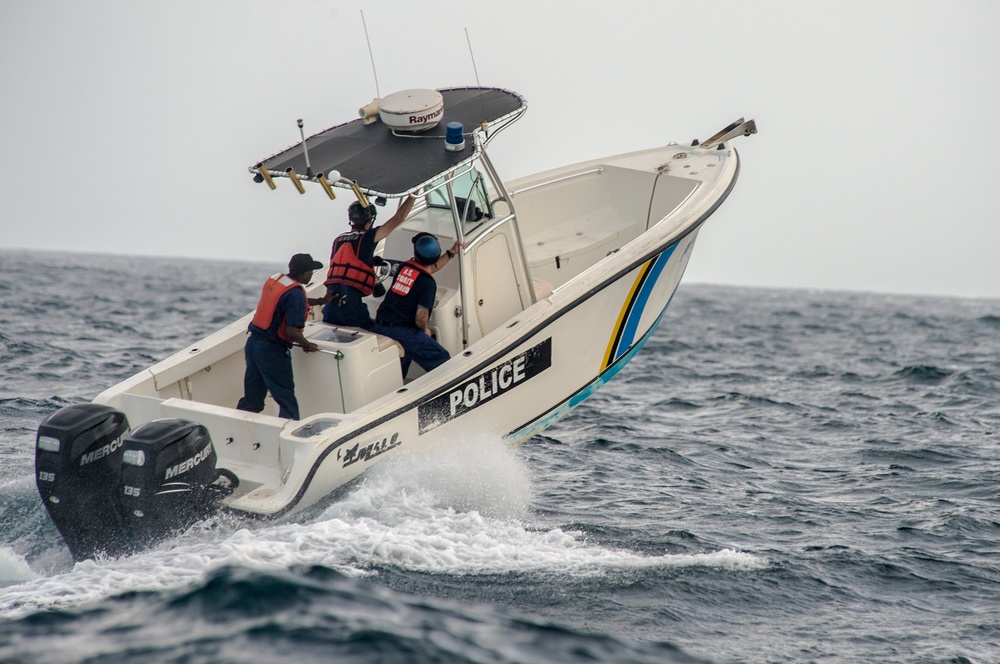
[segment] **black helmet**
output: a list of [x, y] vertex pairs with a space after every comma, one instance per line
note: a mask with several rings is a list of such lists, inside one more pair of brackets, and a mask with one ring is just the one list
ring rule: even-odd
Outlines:
[[414, 253], [417, 261], [423, 265], [431, 265], [437, 262], [442, 253], [439, 241], [433, 234], [422, 232], [413, 237]]
[[370, 222], [374, 222], [376, 215], [376, 210], [374, 205], [370, 205], [365, 208], [360, 202], [356, 201], [349, 205], [348, 214], [350, 225], [357, 228], [363, 227]]

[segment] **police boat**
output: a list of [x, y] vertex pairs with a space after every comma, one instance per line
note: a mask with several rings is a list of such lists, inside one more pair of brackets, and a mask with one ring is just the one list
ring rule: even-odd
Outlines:
[[[318, 306], [310, 312], [304, 334], [321, 352], [291, 351], [301, 420], [282, 419], [270, 398], [262, 414], [234, 408], [243, 393], [244, 349], [252, 313], [101, 393], [93, 402], [65, 407], [40, 423], [36, 441], [36, 484], [44, 503], [75, 559], [126, 554], [144, 548], [219, 510], [265, 519], [284, 518], [313, 505], [388, 457], [473, 431], [490, 431], [517, 445], [543, 430], [616, 375], [641, 348], [665, 312], [686, 267], [700, 227], [726, 199], [737, 181], [740, 159], [731, 141], [756, 132], [755, 121], [740, 119], [704, 141], [667, 145], [571, 165], [510, 181], [502, 181], [487, 154], [488, 144], [526, 112], [526, 101], [517, 93], [489, 86], [400, 91], [361, 107], [357, 119], [326, 129], [249, 167], [264, 191], [284, 185], [334, 198], [339, 189], [366, 205], [417, 199], [407, 219], [377, 247], [384, 278], [413, 255], [413, 237], [432, 232], [444, 248], [459, 240], [465, 246], [435, 276], [438, 293], [428, 327], [452, 358], [427, 374], [414, 363], [403, 376], [400, 345], [366, 330], [325, 324]], [[365, 300], [374, 316], [380, 302], [378, 289]], [[307, 292], [311, 299], [325, 295], [321, 278]], [[324, 246], [332, 236], [314, 239]]]

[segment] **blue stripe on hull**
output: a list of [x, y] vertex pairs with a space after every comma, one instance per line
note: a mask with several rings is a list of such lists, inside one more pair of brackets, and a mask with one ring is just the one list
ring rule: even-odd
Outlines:
[[615, 356], [610, 364], [614, 364], [622, 354], [632, 348], [641, 317], [650, 296], [664, 268], [678, 245], [675, 244], [668, 248], [657, 258], [649, 271], [631, 308], [615, 350]]
[[[543, 430], [547, 428], [593, 394], [616, 375], [641, 349], [657, 327], [669, 307], [676, 292], [676, 288], [654, 323], [642, 338], [623, 354], [618, 356], [614, 362], [593, 381], [553, 409], [549, 413], [516, 431], [507, 435], [507, 440], [513, 444], [519, 444]], [[673, 246], [663, 253], [673, 253]], [[657, 277], [664, 266], [660, 265], [657, 272]], [[648, 298], [648, 291], [643, 300], [643, 306]]]

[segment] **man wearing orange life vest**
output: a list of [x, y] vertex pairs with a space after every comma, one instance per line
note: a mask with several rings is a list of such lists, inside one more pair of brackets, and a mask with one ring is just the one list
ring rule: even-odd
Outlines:
[[359, 201], [350, 205], [348, 215], [352, 230], [337, 237], [332, 246], [330, 263], [325, 283], [333, 300], [323, 308], [323, 321], [331, 324], [358, 327], [369, 330], [373, 324], [370, 313], [362, 298], [372, 294], [375, 285], [374, 258], [377, 243], [384, 239], [404, 221], [411, 210], [414, 202], [413, 196], [409, 196], [402, 202], [394, 215], [383, 225], [374, 228], [375, 213], [374, 206], [363, 207]]
[[450, 359], [448, 351], [433, 338], [428, 326], [436, 295], [436, 282], [432, 275], [446, 265], [456, 255], [463, 244], [456, 241], [450, 250], [442, 253], [438, 239], [430, 233], [422, 232], [413, 237], [414, 257], [401, 267], [378, 310], [373, 332], [396, 339], [403, 346], [405, 354], [401, 361], [404, 379], [412, 361], [428, 372]]
[[244, 395], [237, 404], [237, 409], [257, 413], [263, 411], [265, 396], [269, 391], [279, 407], [279, 417], [299, 420], [299, 408], [294, 392], [294, 384], [290, 352], [293, 344], [299, 345], [307, 353], [317, 351], [317, 345], [307, 340], [303, 334], [309, 307], [329, 303], [329, 293], [325, 299], [308, 298], [303, 284], [309, 284], [315, 269], [322, 269], [323, 265], [308, 254], [296, 254], [290, 259], [288, 275], [275, 274], [266, 281], [254, 316], [248, 328], [250, 334], [245, 347], [246, 371], [244, 381]]

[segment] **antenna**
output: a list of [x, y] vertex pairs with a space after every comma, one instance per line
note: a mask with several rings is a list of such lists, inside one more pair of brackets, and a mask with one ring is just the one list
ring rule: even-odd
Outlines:
[[372, 65], [376, 88], [376, 97], [381, 98], [377, 76], [372, 49], [364, 16], [363, 10], [361, 10], [361, 16], [369, 52]]
[[304, 134], [304, 126], [303, 119], [297, 119], [297, 125], [300, 130], [300, 135], [302, 139], [302, 147], [307, 169], [305, 174], [309, 177], [313, 176], [308, 152], [308, 148]]
[[484, 123], [487, 116], [486, 115], [485, 104], [483, 99], [482, 90], [475, 61], [469, 33], [467, 28], [464, 28], [471, 58], [473, 66], [480, 98], [483, 114]]

